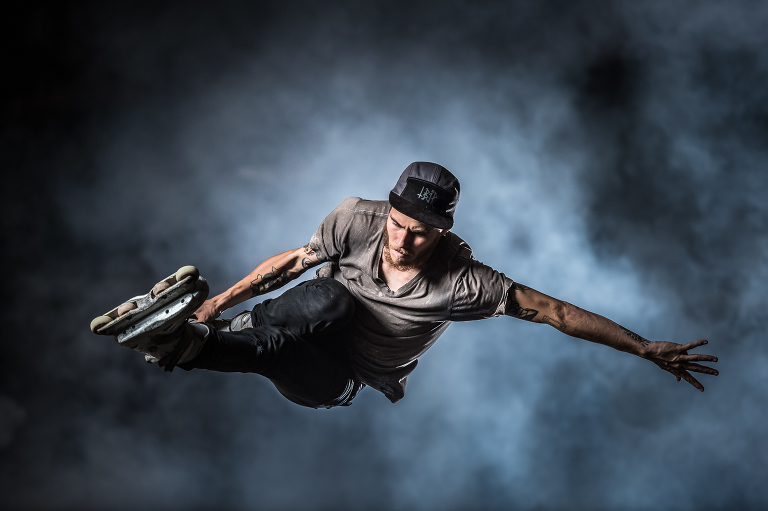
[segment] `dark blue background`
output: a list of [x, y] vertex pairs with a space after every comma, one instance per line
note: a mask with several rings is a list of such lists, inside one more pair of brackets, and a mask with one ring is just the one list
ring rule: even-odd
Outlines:
[[[768, 148], [768, 3], [747, 1], [547, 2], [297, 2], [153, 3], [20, 2], [2, 7], [3, 69], [2, 133], [3, 331], [0, 383], [0, 501], [8, 509], [383, 509], [656, 510], [761, 509], [766, 507], [766, 320]], [[259, 376], [176, 371], [168, 375], [88, 329], [88, 321], [187, 263], [198, 265], [218, 294], [272, 254], [305, 244], [325, 215], [348, 195], [383, 200], [406, 164], [416, 160], [438, 161], [461, 177], [463, 193], [454, 230], [474, 248], [476, 257], [528, 285], [611, 318], [648, 338], [687, 342], [706, 337], [722, 376], [700, 378], [708, 390], [702, 394], [643, 360], [564, 336], [550, 328], [505, 318], [452, 326], [410, 377], [407, 397], [395, 406], [368, 388], [350, 408], [314, 411], [292, 405]]]

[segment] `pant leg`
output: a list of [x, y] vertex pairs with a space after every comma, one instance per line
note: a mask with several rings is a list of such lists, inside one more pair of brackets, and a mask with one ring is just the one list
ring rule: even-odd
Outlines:
[[254, 372], [269, 378], [286, 398], [298, 404], [315, 408], [329, 404], [344, 393], [353, 377], [351, 365], [338, 331], [349, 322], [354, 312], [354, 302], [343, 285], [331, 279], [317, 279], [305, 282], [286, 291], [276, 299], [266, 301], [254, 307], [253, 318], [254, 327], [235, 332], [212, 331], [199, 355], [189, 363], [179, 366], [185, 369], [200, 368], [221, 371]]
[[221, 332], [212, 329], [200, 353], [193, 361], [179, 366], [185, 369], [199, 368], [227, 372], [257, 373], [270, 379], [281, 394], [297, 404], [315, 408], [329, 404], [343, 394], [353, 376], [346, 352], [340, 349], [338, 341], [331, 339], [322, 340], [297, 336], [284, 328], [269, 326], [261, 326], [254, 328], [247, 328], [237, 332]]
[[348, 324], [354, 314], [355, 302], [343, 284], [331, 278], [319, 278], [303, 282], [285, 292], [275, 299], [268, 299], [255, 306], [252, 312], [253, 325], [282, 327], [297, 335], [304, 336], [338, 331]]

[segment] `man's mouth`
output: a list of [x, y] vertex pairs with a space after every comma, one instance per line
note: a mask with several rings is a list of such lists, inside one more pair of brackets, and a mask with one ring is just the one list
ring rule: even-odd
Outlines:
[[405, 257], [409, 256], [410, 254], [406, 251], [393, 248], [392, 251], [396, 253], [398, 257], [402, 258]]

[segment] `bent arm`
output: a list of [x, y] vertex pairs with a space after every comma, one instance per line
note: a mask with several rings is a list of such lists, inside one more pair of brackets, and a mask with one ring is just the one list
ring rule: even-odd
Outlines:
[[605, 345], [650, 360], [679, 379], [683, 379], [703, 392], [704, 388], [688, 371], [692, 371], [714, 375], [719, 374], [716, 370], [694, 363], [698, 361], [717, 362], [717, 357], [699, 354], [689, 355], [688, 350], [708, 343], [703, 340], [682, 345], [675, 343], [650, 341], [603, 316], [584, 310], [571, 304], [546, 295], [516, 282], [508, 292], [505, 314], [516, 318], [549, 325], [570, 336]]
[[198, 321], [205, 322], [210, 321], [219, 316], [222, 312], [251, 298], [279, 288], [303, 274], [307, 269], [317, 266], [320, 262], [312, 249], [307, 245], [300, 248], [287, 251], [269, 258], [260, 264], [248, 275], [226, 291], [206, 301], [194, 314]]

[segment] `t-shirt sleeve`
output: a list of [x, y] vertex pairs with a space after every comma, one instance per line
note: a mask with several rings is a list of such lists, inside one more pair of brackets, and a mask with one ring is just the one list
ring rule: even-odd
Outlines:
[[315, 251], [316, 255], [321, 262], [326, 262], [331, 261], [338, 262], [340, 255], [344, 253], [348, 238], [349, 230], [354, 214], [355, 207], [361, 199], [356, 197], [350, 197], [346, 199], [325, 218], [311, 239], [309, 244], [311, 249]]
[[499, 316], [504, 313], [508, 290], [510, 289], [514, 282], [503, 274], [474, 259], [467, 263], [455, 284], [451, 316], [451, 321], [470, 321]]

